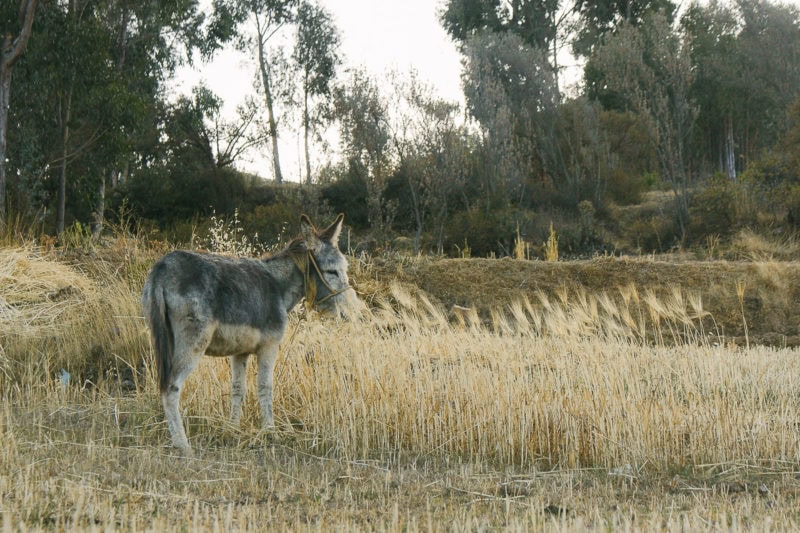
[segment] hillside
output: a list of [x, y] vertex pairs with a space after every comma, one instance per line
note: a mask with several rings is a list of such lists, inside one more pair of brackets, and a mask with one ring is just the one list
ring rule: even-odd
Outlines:
[[687, 296], [700, 295], [703, 310], [709, 314], [704, 319], [706, 330], [725, 337], [727, 342], [745, 343], [743, 313], [747, 323], [749, 342], [778, 346], [795, 346], [800, 344], [800, 300], [798, 290], [800, 279], [800, 264], [793, 262], [678, 261], [644, 258], [598, 258], [593, 260], [556, 262], [478, 259], [450, 259], [413, 261], [398, 265], [391, 262], [376, 262], [376, 278], [385, 281], [395, 276], [405, 283], [417, 286], [448, 309], [453, 305], [475, 307], [483, 317], [492, 309], [503, 308], [525, 297], [536, 307], [542, 293], [550, 298], [558, 298], [559, 293], [573, 293], [606, 294], [617, 298], [633, 286], [641, 296], [651, 290], [660, 300], [679, 293]]

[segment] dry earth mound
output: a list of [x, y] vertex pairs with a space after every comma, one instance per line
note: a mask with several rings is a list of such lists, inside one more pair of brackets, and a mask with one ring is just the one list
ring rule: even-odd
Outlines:
[[641, 258], [598, 258], [593, 260], [556, 262], [478, 259], [449, 259], [410, 265], [398, 270], [403, 281], [414, 284], [447, 307], [454, 305], [477, 308], [481, 313], [493, 308], [502, 308], [527, 297], [534, 305], [543, 294], [549, 297], [584, 291], [592, 294], [617, 293], [622, 289], [633, 286], [641, 295], [651, 291], [659, 298], [666, 298], [678, 291], [701, 297], [703, 309], [710, 314], [708, 326], [729, 341], [744, 344], [746, 331], [750, 342], [781, 346], [800, 345], [800, 264], [793, 262], [674, 262]]

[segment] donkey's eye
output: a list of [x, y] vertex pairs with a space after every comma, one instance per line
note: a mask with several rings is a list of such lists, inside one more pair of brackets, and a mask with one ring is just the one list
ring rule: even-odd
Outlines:
[[331, 276], [336, 277], [338, 278], [339, 274], [338, 275], [338, 271], [332, 270], [326, 270], [325, 273]]

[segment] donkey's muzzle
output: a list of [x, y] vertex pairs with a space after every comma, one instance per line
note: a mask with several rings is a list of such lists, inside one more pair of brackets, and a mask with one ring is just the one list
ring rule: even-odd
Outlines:
[[320, 313], [334, 316], [338, 318], [348, 318], [358, 314], [366, 307], [358, 297], [356, 292], [353, 288], [349, 286], [342, 290], [331, 294], [316, 303], [315, 307]]

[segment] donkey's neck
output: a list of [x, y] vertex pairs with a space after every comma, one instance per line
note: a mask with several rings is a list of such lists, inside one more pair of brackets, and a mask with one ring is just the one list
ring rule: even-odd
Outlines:
[[287, 313], [297, 305], [305, 295], [304, 276], [291, 257], [285, 254], [280, 254], [276, 256], [263, 259], [262, 261], [269, 266], [270, 273], [277, 281]]

